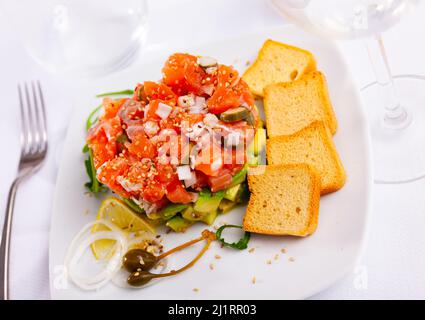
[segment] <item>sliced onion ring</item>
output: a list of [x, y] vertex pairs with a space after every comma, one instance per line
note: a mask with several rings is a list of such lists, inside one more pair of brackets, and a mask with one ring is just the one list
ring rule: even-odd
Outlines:
[[[74, 238], [71, 243], [65, 258], [65, 265], [68, 275], [73, 282], [79, 287], [86, 290], [94, 290], [100, 288], [108, 283], [114, 275], [121, 267], [122, 256], [126, 253], [128, 245], [126, 235], [117, 227], [107, 220], [102, 219], [87, 223]], [[85, 251], [89, 248], [92, 243], [102, 239], [116, 240], [113, 256], [109, 260], [104, 269], [96, 275], [92, 277], [83, 277], [77, 274], [74, 269], [76, 265], [81, 258]], [[92, 228], [95, 224], [102, 224], [112, 230], [110, 231], [101, 231], [91, 234], [87, 238], [83, 238], [86, 232]]]

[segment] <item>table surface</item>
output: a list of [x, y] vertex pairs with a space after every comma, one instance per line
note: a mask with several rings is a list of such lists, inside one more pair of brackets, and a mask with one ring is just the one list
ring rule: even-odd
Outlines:
[[[21, 185], [18, 192], [14, 219], [11, 258], [11, 298], [16, 299], [49, 299], [48, 247], [52, 197], [62, 148], [69, 117], [72, 111], [72, 97], [65, 84], [73, 81], [48, 73], [31, 58], [14, 36], [13, 28], [4, 19], [0, 19], [0, 76], [0, 84], [3, 102], [0, 107], [0, 139], [6, 153], [2, 155], [0, 170], [0, 215], [3, 220], [8, 189], [15, 176], [19, 153], [19, 112], [16, 85], [23, 80], [41, 79], [48, 108], [50, 147], [47, 162], [35, 176]], [[330, 288], [316, 295], [312, 299], [425, 299], [425, 199], [422, 193], [425, 189], [425, 179], [413, 183], [397, 185], [375, 185], [373, 192], [373, 207], [370, 221], [368, 242], [360, 262], [353, 272]], [[151, 0], [148, 42], [146, 50], [138, 59], [162, 49], [170, 51], [174, 48], [194, 45], [250, 33], [267, 28], [276, 27], [286, 22], [270, 8], [264, 0], [172, 0], [155, 1]], [[421, 4], [415, 12], [383, 35], [393, 74], [425, 74], [425, 44], [422, 40], [425, 33], [425, 5]], [[371, 82], [374, 78], [366, 51], [360, 40], [339, 43], [359, 87]], [[178, 25], [172, 21], [175, 17], [189, 12], [193, 18], [179, 20]], [[208, 20], [202, 15], [208, 11]]]

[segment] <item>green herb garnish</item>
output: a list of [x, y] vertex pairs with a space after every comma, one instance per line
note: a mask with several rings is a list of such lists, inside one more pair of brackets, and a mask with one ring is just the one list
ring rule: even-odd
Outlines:
[[87, 174], [90, 180], [90, 181], [85, 184], [85, 185], [91, 192], [95, 194], [97, 193], [106, 191], [106, 189], [97, 179], [96, 174], [96, 170], [94, 166], [92, 150], [90, 148], [89, 150], [88, 157], [85, 161], [85, 165]]
[[87, 119], [86, 124], [86, 128], [87, 132], [98, 120], [98, 116], [97, 115], [98, 111], [102, 108], [102, 104], [101, 104], [92, 111]]
[[96, 97], [102, 97], [116, 95], [130, 95], [134, 94], [134, 90], [128, 89], [126, 90], [118, 91], [114, 92], [110, 92], [98, 94], [97, 93]]
[[222, 233], [224, 229], [229, 228], [238, 228], [242, 229], [242, 227], [241, 226], [233, 225], [222, 225], [216, 232], [216, 236], [217, 240], [221, 242], [224, 246], [240, 250], [244, 250], [248, 247], [248, 243], [251, 235], [250, 232], [244, 232], [244, 236], [238, 242], [230, 243], [226, 242], [222, 237]]
[[83, 153], [88, 153], [90, 150], [88, 144], [85, 144], [82, 150]]

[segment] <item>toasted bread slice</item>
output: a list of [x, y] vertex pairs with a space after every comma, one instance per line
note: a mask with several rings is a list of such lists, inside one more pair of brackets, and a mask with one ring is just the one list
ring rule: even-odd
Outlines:
[[269, 137], [292, 134], [307, 126], [314, 121], [321, 120], [328, 126], [332, 134], [335, 134], [337, 127], [337, 122], [335, 114], [329, 98], [325, 76], [320, 71], [315, 71], [304, 76], [300, 79], [292, 82], [276, 84], [266, 87], [265, 91], [264, 104], [267, 126], [267, 132]]
[[305, 50], [271, 40], [267, 40], [263, 45], [256, 60], [246, 71], [242, 77], [254, 94], [262, 97], [264, 88], [268, 85], [275, 83], [292, 81], [298, 79], [305, 73], [316, 70], [316, 62], [313, 55], [309, 52]]
[[243, 221], [243, 227], [246, 231], [263, 234], [278, 235], [306, 236], [313, 233], [317, 227], [320, 197], [320, 179], [315, 170], [306, 164], [299, 164], [295, 165], [267, 165], [264, 173], [257, 175], [248, 175], [248, 183], [251, 194], [245, 217]]
[[307, 127], [292, 135], [274, 137], [267, 140], [267, 159], [269, 164], [288, 164], [305, 163], [315, 168], [321, 178], [321, 195], [339, 190], [345, 184], [346, 178], [345, 171], [334, 144], [328, 128], [320, 121], [315, 121]]

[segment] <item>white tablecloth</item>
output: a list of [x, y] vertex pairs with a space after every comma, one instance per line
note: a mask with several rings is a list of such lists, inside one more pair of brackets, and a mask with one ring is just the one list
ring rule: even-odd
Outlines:
[[[33, 61], [14, 37], [13, 30], [4, 19], [0, 19], [0, 89], [2, 101], [0, 105], [0, 139], [3, 151], [0, 162], [0, 216], [3, 217], [8, 189], [15, 175], [19, 152], [19, 114], [16, 84], [22, 80], [41, 79], [44, 88], [48, 110], [50, 148], [47, 163], [33, 178], [21, 185], [17, 199], [13, 229], [11, 268], [11, 294], [14, 299], [49, 299], [48, 266], [48, 245], [52, 198], [62, 145], [72, 107], [70, 92], [61, 84], [61, 78], [47, 73]], [[322, 299], [348, 299], [425, 298], [425, 179], [414, 183], [401, 185], [375, 185], [369, 240], [360, 264], [353, 273], [313, 298]], [[243, 34], [282, 24], [283, 20], [261, 0], [165, 0], [150, 2], [150, 23], [149, 46], [150, 50], [183, 45], [187, 46]], [[425, 32], [425, 6], [421, 5], [418, 10], [384, 35], [390, 61], [394, 74], [402, 73], [425, 74], [425, 44], [422, 39]], [[339, 44], [351, 65], [357, 83], [361, 86], [373, 80], [373, 75], [366, 52], [360, 41]], [[188, 13], [191, 19], [175, 19], [180, 15], [187, 17]], [[359, 275], [366, 281], [358, 284]], [[189, 5], [193, 12], [188, 12]]]

